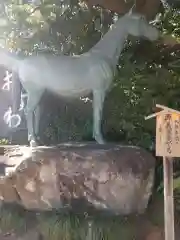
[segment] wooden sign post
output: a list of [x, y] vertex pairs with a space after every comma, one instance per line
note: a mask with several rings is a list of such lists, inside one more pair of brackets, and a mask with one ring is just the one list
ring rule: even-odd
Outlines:
[[158, 104], [155, 106], [163, 110], [159, 112], [145, 117], [146, 120], [151, 118], [156, 117], [156, 156], [163, 156], [164, 182], [164, 207], [165, 229], [165, 240], [174, 240], [175, 236], [174, 235], [174, 208], [173, 185], [173, 157], [180, 157], [180, 112], [164, 106]]

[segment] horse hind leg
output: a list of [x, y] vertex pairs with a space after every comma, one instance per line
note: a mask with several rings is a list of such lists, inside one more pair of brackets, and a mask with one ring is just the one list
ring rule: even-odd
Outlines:
[[28, 96], [26, 110], [26, 118], [27, 122], [28, 136], [28, 140], [30, 144], [31, 147], [37, 146], [36, 134], [35, 133], [34, 115], [35, 110], [39, 103], [42, 95], [42, 92], [36, 92], [38, 91], [32, 93], [28, 93]]

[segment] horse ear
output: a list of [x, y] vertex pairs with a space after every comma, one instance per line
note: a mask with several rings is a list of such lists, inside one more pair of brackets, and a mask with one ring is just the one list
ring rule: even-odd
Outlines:
[[132, 15], [133, 13], [133, 9], [135, 8], [135, 4], [133, 4], [133, 5], [127, 13], [127, 15]]

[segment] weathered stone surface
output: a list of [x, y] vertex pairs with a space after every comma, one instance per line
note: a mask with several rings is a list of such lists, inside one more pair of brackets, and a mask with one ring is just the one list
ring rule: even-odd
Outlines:
[[113, 144], [102, 145], [94, 144], [63, 144], [56, 147], [38, 147], [33, 153], [29, 147], [17, 147], [7, 152], [6, 164], [12, 165], [17, 163], [12, 172], [3, 177], [0, 183], [0, 196], [3, 201], [8, 202], [16, 202], [23, 205], [27, 209], [51, 210], [53, 208], [72, 208], [77, 211], [87, 210], [89, 206], [92, 209], [107, 211], [116, 214], [142, 213], [146, 209], [151, 192], [154, 178], [155, 159], [147, 152], [141, 148], [130, 146], [121, 146]]

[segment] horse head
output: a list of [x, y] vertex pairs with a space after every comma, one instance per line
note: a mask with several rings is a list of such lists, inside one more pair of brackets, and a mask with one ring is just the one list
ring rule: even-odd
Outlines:
[[125, 24], [128, 34], [139, 37], [143, 37], [148, 39], [152, 41], [154, 41], [158, 39], [160, 34], [159, 35], [159, 31], [151, 24], [148, 21], [144, 15], [134, 12], [132, 7], [128, 13], [124, 15]]

